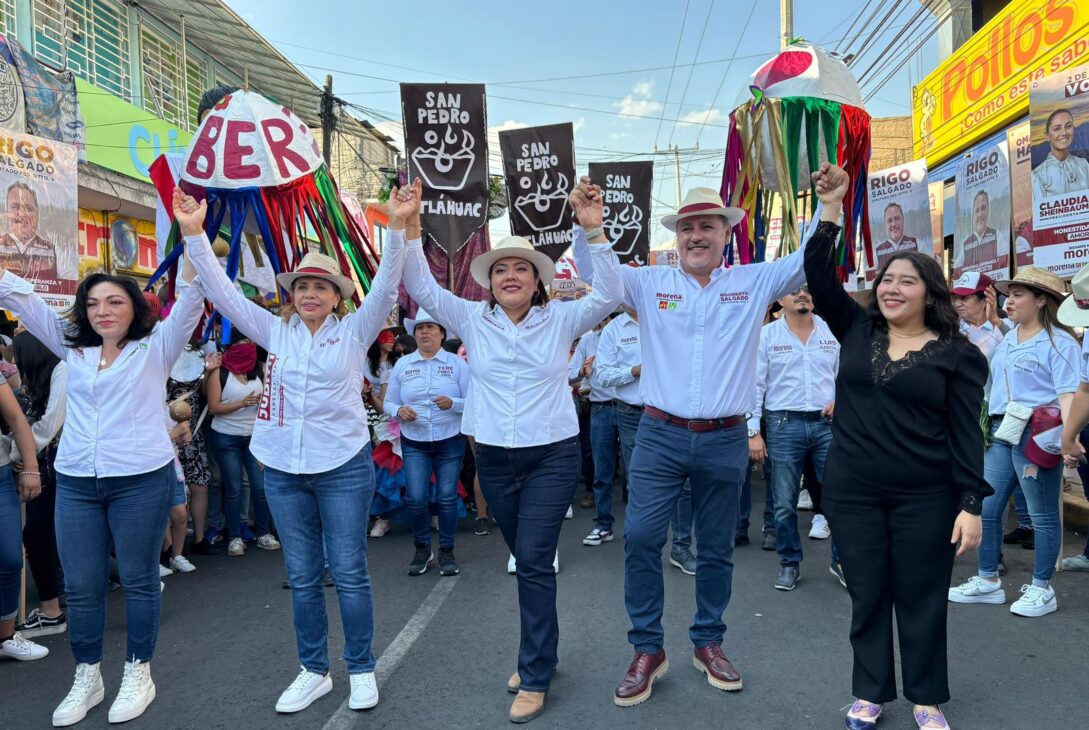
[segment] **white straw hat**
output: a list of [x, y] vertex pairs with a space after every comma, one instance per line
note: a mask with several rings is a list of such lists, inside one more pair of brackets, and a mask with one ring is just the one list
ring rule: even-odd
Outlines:
[[338, 264], [331, 258], [320, 253], [310, 252], [305, 255], [294, 271], [282, 273], [277, 276], [277, 283], [290, 293], [293, 284], [298, 278], [311, 277], [324, 279], [336, 285], [345, 299], [355, 295], [355, 285], [352, 279], [343, 275]]
[[677, 213], [663, 217], [662, 225], [670, 231], [675, 231], [678, 222], [685, 218], [702, 215], [719, 215], [724, 216], [731, 227], [737, 224], [745, 217], [745, 213], [742, 209], [725, 206], [719, 194], [711, 188], [698, 187], [689, 190]]
[[421, 308], [417, 311], [416, 319], [405, 318], [404, 325], [406, 331], [409, 335], [413, 335], [417, 324], [430, 323], [436, 324], [444, 330], [446, 329], [443, 324], [431, 316]]
[[490, 290], [490, 273], [492, 265], [497, 261], [504, 258], [515, 257], [528, 261], [536, 267], [542, 285], [548, 286], [555, 276], [555, 265], [551, 258], [534, 247], [531, 242], [521, 236], [510, 236], [501, 240], [493, 246], [491, 250], [476, 257], [471, 263], [470, 271], [475, 281], [486, 290]]
[[1071, 281], [1072, 292], [1063, 302], [1058, 311], [1058, 319], [1064, 324], [1074, 327], [1089, 327], [1089, 264], [1078, 271]]

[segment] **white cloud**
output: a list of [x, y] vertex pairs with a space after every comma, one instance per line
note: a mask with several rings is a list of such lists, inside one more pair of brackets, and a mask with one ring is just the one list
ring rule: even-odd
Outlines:
[[639, 80], [634, 86], [631, 92], [637, 96], [648, 98], [651, 94], [654, 84], [654, 80]]
[[640, 80], [633, 87], [631, 92], [618, 102], [614, 102], [613, 106], [617, 108], [621, 118], [637, 116], [654, 116], [663, 109], [662, 104], [650, 98], [653, 88], [653, 80]]
[[499, 132], [503, 131], [526, 128], [530, 126], [526, 123], [508, 119], [499, 125], [488, 128], [489, 164], [491, 174], [503, 174], [502, 159], [499, 137]]
[[712, 109], [708, 110], [698, 110], [690, 112], [684, 115], [678, 120], [678, 124], [718, 124], [724, 118], [724, 114], [718, 109]]
[[573, 130], [576, 134], [585, 127], [586, 121], [585, 116], [578, 118], [573, 124]]

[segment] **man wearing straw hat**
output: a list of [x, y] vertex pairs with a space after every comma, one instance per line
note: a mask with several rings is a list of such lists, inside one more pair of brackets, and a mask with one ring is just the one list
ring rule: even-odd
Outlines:
[[[765, 312], [769, 304], [804, 285], [802, 250], [777, 261], [731, 268], [723, 266], [723, 252], [732, 227], [742, 221], [744, 211], [726, 206], [714, 189], [696, 188], [689, 192], [676, 214], [663, 217], [663, 226], [676, 233], [680, 266], [621, 267], [624, 287], [623, 305], [638, 311], [642, 362], [639, 392], [645, 405], [632, 456], [625, 534], [625, 604], [633, 626], [627, 636], [636, 653], [613, 698], [618, 706], [633, 706], [650, 698], [653, 681], [668, 669], [661, 620], [664, 602], [661, 554], [673, 508], [686, 479], [690, 479], [698, 550], [696, 573], [696, 616], [688, 634], [695, 647], [693, 664], [714, 688], [731, 691], [742, 689], [742, 677], [723, 653], [724, 614], [731, 596], [733, 540], [738, 518], [740, 489], [748, 464], [746, 414], [755, 408], [756, 351]], [[822, 200], [841, 200], [849, 184], [847, 173], [826, 163], [816, 177], [824, 177]], [[588, 279], [586, 235], [576, 226], [575, 247], [579, 271]]]

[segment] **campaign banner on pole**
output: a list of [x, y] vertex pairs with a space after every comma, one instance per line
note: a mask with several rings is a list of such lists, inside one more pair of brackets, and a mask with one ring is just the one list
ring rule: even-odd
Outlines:
[[1024, 122], [1007, 130], [1007, 141], [1010, 158], [1010, 180], [1012, 220], [1011, 235], [1014, 241], [1013, 254], [1017, 267], [1034, 265], [1034, 234], [1032, 222], [1032, 201], [1030, 123]]
[[573, 124], [569, 123], [500, 131], [499, 136], [509, 201], [511, 227], [514, 234], [525, 238], [555, 261], [563, 255], [572, 240], [572, 217], [567, 200], [577, 181], [575, 177]]
[[32, 283], [36, 292], [53, 307], [66, 308], [72, 306], [78, 281], [79, 257], [77, 243], [78, 210], [77, 193], [78, 150], [75, 146], [35, 136], [0, 130], [0, 188], [4, 195], [3, 221], [0, 225], [0, 263], [8, 270]]
[[403, 84], [401, 88], [402, 110], [409, 181], [422, 178], [424, 188], [421, 209], [422, 230], [450, 255], [456, 253], [487, 221], [489, 196], [488, 181], [488, 143], [485, 86], [481, 84]]
[[1089, 159], [1089, 65], [1084, 65], [1034, 81], [1030, 89], [1030, 119], [1033, 251], [1036, 265], [1045, 267], [1062, 277], [1072, 277], [1089, 259]]
[[927, 172], [925, 159], [920, 159], [872, 173], [868, 176], [869, 220], [873, 249], [874, 260], [866, 262], [866, 281], [871, 282], [880, 268], [895, 254], [902, 251], [916, 251], [931, 254], [933, 250], [930, 220], [929, 195], [926, 182]]
[[604, 230], [622, 264], [647, 265], [650, 247], [651, 198], [653, 186], [653, 161], [624, 162], [590, 163], [588, 167], [590, 177], [594, 183], [602, 187], [604, 208]]
[[1007, 142], [1004, 138], [993, 144], [963, 158], [958, 164], [955, 179], [954, 257], [952, 275], [955, 280], [966, 271], [980, 271], [996, 279], [1009, 278], [1010, 228], [1011, 215]]

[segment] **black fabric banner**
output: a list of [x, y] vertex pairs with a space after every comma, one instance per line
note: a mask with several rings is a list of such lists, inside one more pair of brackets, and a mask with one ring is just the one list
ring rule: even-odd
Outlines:
[[650, 244], [651, 199], [653, 180], [653, 161], [648, 161], [589, 163], [589, 175], [593, 182], [602, 187], [604, 202], [604, 230], [622, 264], [632, 263], [639, 266], [648, 265]]
[[420, 176], [424, 186], [421, 214], [422, 230], [451, 255], [457, 252], [487, 220], [489, 195], [488, 182], [488, 144], [485, 89], [484, 84], [401, 84], [401, 93], [406, 153], [410, 181]]
[[567, 200], [577, 183], [575, 175], [573, 127], [571, 123], [566, 123], [498, 132], [509, 202], [509, 214], [513, 233], [527, 239], [554, 261], [559, 259], [570, 246], [573, 220]]

